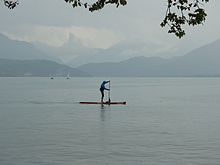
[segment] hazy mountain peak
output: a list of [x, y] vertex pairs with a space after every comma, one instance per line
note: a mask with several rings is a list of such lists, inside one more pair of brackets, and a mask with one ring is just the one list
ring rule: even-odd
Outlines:
[[78, 68], [95, 76], [220, 76], [220, 40], [217, 41], [194, 50], [184, 56], [174, 58], [170, 59], [165, 59], [158, 57], [145, 57], [143, 56], [131, 58], [127, 60], [117, 63], [100, 63], [83, 65]]
[[78, 38], [73, 35], [75, 34], [69, 34], [69, 37], [67, 41], [63, 44], [62, 48], [66, 48], [79, 49], [84, 48], [83, 44], [82, 43]]
[[5, 40], [9, 40], [9, 38], [1, 33], [0, 34], [0, 41]]
[[45, 53], [36, 48], [34, 45], [28, 42], [22, 41], [12, 40], [2, 34], [0, 34], [0, 58], [9, 59], [27, 60], [34, 59], [40, 59], [55, 60], [51, 57], [50, 57]]

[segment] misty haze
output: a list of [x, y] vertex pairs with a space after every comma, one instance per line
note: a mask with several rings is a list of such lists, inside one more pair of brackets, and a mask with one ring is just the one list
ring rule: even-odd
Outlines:
[[[99, 6], [95, 6], [96, 11], [90, 12], [91, 6], [84, 1], [73, 1], [69, 4], [67, 0], [31, 0], [13, 1], [1, 0], [0, 5], [0, 136], [0, 165], [43, 165], [47, 164], [76, 165], [183, 165], [214, 165], [219, 164], [220, 141], [219, 137], [220, 97], [220, 24], [218, 20], [220, 1], [213, 0], [201, 6], [208, 13], [205, 21], [196, 26], [183, 26], [186, 33], [180, 40], [175, 34], [168, 33], [169, 26], [163, 28], [159, 25], [163, 20], [167, 10], [167, 1], [157, 0], [146, 1], [142, 0], [137, 1], [127, 0], [126, 6], [124, 0], [117, 1], [119, 6], [115, 4], [109, 4], [99, 11]], [[192, 0], [183, 3], [190, 3]]]

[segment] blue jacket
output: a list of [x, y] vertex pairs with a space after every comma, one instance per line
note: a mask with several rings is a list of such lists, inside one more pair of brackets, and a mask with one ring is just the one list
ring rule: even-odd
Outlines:
[[105, 87], [105, 84], [109, 83], [109, 81], [103, 81], [100, 87], [101, 92], [102, 91], [106, 90], [110, 90]]

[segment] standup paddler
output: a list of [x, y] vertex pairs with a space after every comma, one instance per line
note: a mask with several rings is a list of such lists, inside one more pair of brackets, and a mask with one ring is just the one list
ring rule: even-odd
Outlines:
[[103, 81], [100, 87], [101, 97], [101, 103], [103, 103], [104, 95], [104, 90], [108, 90], [108, 91], [111, 89], [106, 88], [105, 85], [106, 84], [110, 82], [111, 81]]

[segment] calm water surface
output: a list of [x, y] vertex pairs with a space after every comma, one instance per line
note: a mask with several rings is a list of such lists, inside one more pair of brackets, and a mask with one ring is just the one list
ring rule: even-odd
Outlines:
[[128, 101], [126, 106], [119, 106], [81, 105], [76, 102], [81, 101], [97, 101], [101, 98], [98, 89], [102, 78], [72, 78], [68, 80], [64, 78], [55, 78], [53, 81], [48, 78], [0, 78], [0, 165], [30, 165], [34, 164], [39, 165], [220, 165], [220, 78], [111, 78], [111, 101]]

